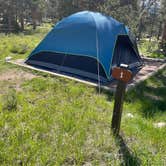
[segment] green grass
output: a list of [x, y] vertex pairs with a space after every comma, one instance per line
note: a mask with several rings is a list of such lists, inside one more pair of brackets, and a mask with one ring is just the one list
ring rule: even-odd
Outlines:
[[34, 31], [28, 28], [24, 33], [15, 34], [10, 34], [6, 35], [4, 34], [0, 34], [0, 39], [1, 37], [0, 44], [0, 60], [4, 59], [5, 57], [10, 56], [14, 58], [14, 59], [23, 58], [27, 57], [39, 42], [41, 41], [51, 28], [52, 27], [48, 24], [45, 24], [41, 27], [40, 27]]
[[[0, 80], [0, 165], [58, 165], [82, 165], [90, 163], [95, 166], [98, 165], [127, 165], [131, 166], [140, 165], [159, 165], [164, 166], [166, 163], [166, 145], [165, 141], [166, 135], [166, 128], [154, 128], [153, 123], [162, 121], [166, 123], [166, 70], [161, 71], [151, 78], [142, 83], [126, 94], [121, 129], [121, 136], [118, 140], [112, 136], [110, 128], [114, 98], [113, 94], [107, 91], [103, 91], [99, 95], [97, 89], [77, 82], [52, 76], [38, 72], [32, 71], [8, 64], [3, 61], [6, 56], [10, 55], [14, 58], [25, 58], [43, 37], [47, 30], [37, 30], [36, 33], [12, 35], [7, 36], [1, 35], [0, 46], [0, 76], [5, 72], [9, 73], [14, 70], [18, 73], [22, 71], [26, 73], [31, 72], [37, 76], [31, 80], [21, 79], [21, 82], [13, 79], [4, 80]], [[20, 48], [26, 43], [26, 53], [20, 53]], [[19, 48], [15, 54], [13, 51], [14, 45]], [[131, 112], [134, 117], [130, 118], [126, 115]], [[15, 87], [19, 84], [19, 90]], [[20, 44], [18, 47], [16, 43]]]
[[148, 39], [144, 38], [145, 39], [141, 39], [138, 43], [139, 50], [142, 55], [153, 58], [165, 58], [166, 56], [159, 48], [159, 40], [158, 42], [155, 38], [150, 41]]

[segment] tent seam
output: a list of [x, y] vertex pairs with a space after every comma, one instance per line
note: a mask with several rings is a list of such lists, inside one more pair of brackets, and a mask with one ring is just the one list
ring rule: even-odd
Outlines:
[[[102, 62], [100, 63], [99, 56], [99, 50], [98, 48], [98, 52], [97, 55], [98, 53], [97, 57], [98, 55], [97, 60], [100, 64], [102, 64], [103, 68], [107, 78], [108, 80], [110, 78], [107, 72], [106, 71], [105, 67]], [[97, 25], [96, 21], [94, 17], [90, 11], [88, 11], [88, 12], [92, 18], [92, 19], [96, 26], [95, 25], [96, 29], [96, 42], [98, 37], [97, 29]], [[98, 45], [99, 48], [99, 41], [97, 45]], [[97, 50], [96, 49], [96, 51], [97, 51]]]

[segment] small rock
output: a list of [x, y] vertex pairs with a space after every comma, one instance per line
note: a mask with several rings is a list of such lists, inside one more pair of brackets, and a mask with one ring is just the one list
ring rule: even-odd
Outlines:
[[7, 62], [11, 60], [13, 58], [9, 56], [5, 58], [6, 63]]
[[88, 162], [87, 162], [82, 166], [92, 166], [92, 164]]
[[130, 118], [134, 118], [134, 115], [130, 113], [127, 113], [127, 117]]
[[162, 128], [166, 126], [166, 123], [164, 122], [157, 122], [159, 123], [154, 123], [154, 127], [157, 128]]
[[108, 159], [114, 158], [113, 157], [112, 153], [105, 153], [104, 156], [107, 160]]

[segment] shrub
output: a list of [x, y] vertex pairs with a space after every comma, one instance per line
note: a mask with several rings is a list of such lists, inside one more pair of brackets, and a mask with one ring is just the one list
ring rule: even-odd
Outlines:
[[4, 95], [2, 99], [3, 101], [2, 108], [3, 110], [14, 111], [17, 109], [17, 99], [16, 90], [14, 89], [10, 89], [7, 94]]
[[25, 88], [26, 87], [29, 91], [33, 91], [38, 92], [44, 91], [48, 88], [49, 84], [49, 83], [46, 79], [40, 78], [34, 78], [34, 79], [27, 81], [23, 84]]
[[16, 54], [14, 53], [18, 53], [19, 48], [15, 45], [13, 45], [10, 50], [10, 52]]
[[10, 50], [10, 52], [16, 54], [16, 53], [19, 54], [25, 54], [27, 52], [28, 48], [27, 44], [19, 44], [17, 45], [13, 45]]

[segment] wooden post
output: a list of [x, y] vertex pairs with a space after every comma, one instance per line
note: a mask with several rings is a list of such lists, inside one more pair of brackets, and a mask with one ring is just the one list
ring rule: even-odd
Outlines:
[[111, 127], [114, 135], [116, 136], [119, 135], [121, 120], [123, 108], [123, 104], [125, 92], [127, 84], [132, 78], [132, 73], [129, 69], [128, 71], [128, 66], [124, 64], [122, 64], [120, 65], [122, 66], [113, 68], [112, 73], [112, 77], [118, 80], [118, 82], [115, 95], [115, 100], [113, 114]]
[[124, 82], [119, 80], [117, 86], [115, 96], [115, 100], [113, 113], [112, 122], [112, 130], [114, 135], [118, 135], [120, 130], [121, 119], [122, 115], [123, 105], [124, 98], [126, 87], [127, 84]]

